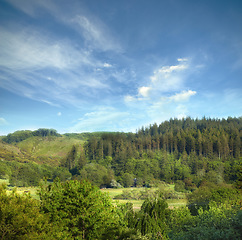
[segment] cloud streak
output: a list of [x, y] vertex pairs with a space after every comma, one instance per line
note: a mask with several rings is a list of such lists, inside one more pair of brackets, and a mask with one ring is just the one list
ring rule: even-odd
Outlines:
[[86, 43], [88, 48], [92, 49], [96, 49], [104, 51], [120, 51], [121, 49], [118, 43], [114, 40], [112, 35], [109, 32], [107, 28], [100, 20], [98, 22], [97, 19], [94, 23], [94, 18], [91, 19], [85, 16], [81, 15], [77, 15], [71, 22], [71, 23], [75, 23], [77, 24], [79, 28], [76, 28], [78, 32], [80, 32], [82, 36], [84, 36]]
[[8, 124], [8, 123], [5, 119], [1, 117], [0, 120], [0, 126], [3, 126]]
[[[0, 66], [2, 74], [0, 78], [0, 87], [24, 96], [37, 100], [48, 102], [59, 101], [65, 102], [72, 105], [81, 104], [79, 98], [74, 96], [78, 94], [78, 89], [83, 89], [82, 95], [93, 96], [93, 92], [101, 89], [105, 92], [110, 90], [110, 86], [106, 83], [107, 75], [101, 74], [96, 72], [96, 68], [105, 69], [111, 69], [112, 65], [109, 63], [103, 62], [96, 58], [89, 52], [83, 49], [73, 47], [71, 42], [58, 40], [44, 36], [32, 29], [26, 29], [22, 31], [16, 29], [14, 33], [9, 30], [0, 28], [1, 39], [0, 40], [0, 47], [2, 50], [0, 54]], [[115, 74], [120, 75], [116, 70]]]
[[177, 93], [174, 95], [170, 97], [169, 98], [169, 99], [174, 101], [177, 102], [187, 101], [191, 98], [190, 97], [195, 95], [196, 93], [196, 91], [189, 90], [187, 91], [183, 91], [179, 93]]
[[[68, 130], [71, 132], [76, 132], [95, 131], [117, 131], [120, 129], [125, 129], [129, 116], [129, 112], [120, 111], [115, 108], [111, 107], [99, 107], [94, 111], [85, 113], [82, 118], [78, 119], [77, 123], [72, 127]], [[106, 126], [106, 129], [104, 129], [104, 126]]]
[[117, 67], [110, 61], [104, 61], [109, 54], [114, 55], [118, 55], [118, 59], [122, 58], [120, 44], [106, 25], [101, 20], [82, 9], [77, 1], [72, 2], [77, 8], [70, 7], [71, 11], [61, 8], [53, 1], [35, 1], [23, 0], [20, 5], [19, 1], [11, 0], [8, 2], [32, 18], [38, 18], [40, 10], [45, 11], [52, 16], [60, 27], [65, 28], [79, 37], [74, 39], [55, 35], [46, 27], [44, 31], [34, 27], [26, 22], [25, 27], [14, 22], [10, 28], [0, 28], [0, 47], [2, 50], [0, 53], [0, 68], [1, 72], [0, 83], [0, 87], [23, 96], [55, 106], [64, 104], [70, 104], [76, 107], [80, 107], [85, 102], [97, 98], [104, 99], [120, 89], [114, 88], [115, 82], [122, 83], [125, 87], [125, 80], [128, 73]]

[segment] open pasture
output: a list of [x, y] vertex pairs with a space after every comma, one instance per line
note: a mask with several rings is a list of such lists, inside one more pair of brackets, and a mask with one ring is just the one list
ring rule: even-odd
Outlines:
[[[120, 203], [124, 203], [131, 202], [136, 210], [140, 209], [142, 204], [144, 200], [140, 199], [118, 199], [118, 197], [117, 196], [122, 194], [124, 192], [144, 192], [148, 190], [149, 191], [154, 192], [158, 190], [168, 192], [175, 192], [174, 189], [174, 185], [172, 184], [164, 184], [166, 185], [162, 185], [161, 188], [126, 188], [112, 189], [114, 188], [101, 189], [102, 192], [107, 192], [112, 199], [114, 204]], [[179, 198], [177, 199], [168, 199], [166, 200], [168, 204], [169, 208], [173, 209], [173, 208], [185, 206], [187, 202], [185, 194], [181, 193], [179, 193]]]
[[[133, 187], [127, 188], [117, 188], [119, 189], [112, 188], [100, 189], [101, 192], [106, 193], [109, 195], [113, 202], [113, 204], [120, 204], [130, 202], [132, 203], [135, 210], [139, 210], [144, 200], [139, 198], [133, 199], [120, 199], [116, 196], [123, 194], [125, 192], [130, 192], [135, 196], [137, 193], [137, 197], [141, 192], [145, 193], [146, 192], [154, 192], [158, 190], [168, 192], [175, 192], [174, 189], [174, 185], [170, 184], [166, 184], [164, 185], [163, 185], [159, 188], [143, 188], [145, 187], [137, 188]], [[14, 188], [16, 188], [17, 193], [22, 194], [28, 194], [35, 199], [39, 199], [39, 197], [37, 193], [38, 187], [13, 187], [8, 187], [8, 193], [12, 192]], [[170, 209], [178, 207], [185, 206], [187, 202], [185, 195], [183, 193], [179, 193], [179, 199], [168, 199], [166, 200]], [[8, 186], [9, 182], [7, 179], [0, 179], [0, 184], [6, 183]]]

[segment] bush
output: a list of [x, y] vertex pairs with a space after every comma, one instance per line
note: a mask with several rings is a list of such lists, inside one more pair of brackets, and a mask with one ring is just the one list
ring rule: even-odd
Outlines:
[[178, 192], [185, 192], [186, 191], [185, 187], [185, 183], [183, 181], [179, 180], [178, 180], [175, 184], [174, 190]]
[[39, 212], [39, 201], [33, 199], [28, 195], [19, 195], [14, 190], [11, 194], [7, 194], [6, 190], [6, 186], [0, 185], [0, 239], [13, 240], [11, 239], [20, 240], [25, 240], [40, 239], [38, 240], [47, 239], [58, 239], [59, 233], [56, 228], [49, 224], [47, 216]]
[[203, 208], [203, 210], [208, 210], [209, 208], [209, 203], [212, 201], [217, 203], [218, 205], [224, 203], [228, 203], [231, 205], [241, 205], [242, 201], [242, 196], [239, 190], [233, 188], [229, 186], [223, 185], [218, 186], [211, 184], [207, 184], [209, 185], [203, 185], [187, 196], [188, 200], [188, 205], [193, 215], [197, 215], [198, 213], [199, 208]]
[[59, 227], [59, 230], [71, 236], [71, 239], [115, 239], [115, 235], [119, 234], [119, 218], [115, 208], [112, 204], [111, 200], [107, 195], [103, 193], [96, 187], [85, 181], [80, 182], [76, 180], [72, 180], [62, 183], [56, 180], [52, 185], [42, 184], [39, 194], [41, 202], [41, 208], [43, 212], [49, 215], [51, 223]]

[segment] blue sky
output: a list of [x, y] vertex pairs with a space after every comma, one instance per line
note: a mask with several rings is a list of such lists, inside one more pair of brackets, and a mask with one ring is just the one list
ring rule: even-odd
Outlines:
[[188, 0], [71, 0], [0, 0], [0, 136], [19, 130], [32, 130], [40, 128], [55, 128], [59, 133], [72, 132], [113, 131], [134, 131], [142, 126], [156, 123], [160, 123], [171, 118], [180, 118], [188, 116], [195, 118], [209, 117], [216, 118], [238, 117], [242, 115], [242, 1], [232, 0], [228, 1], [216, 0], [202, 1]]

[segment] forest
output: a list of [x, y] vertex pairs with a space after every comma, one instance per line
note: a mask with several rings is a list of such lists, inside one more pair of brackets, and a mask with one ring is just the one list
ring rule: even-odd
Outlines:
[[[171, 119], [160, 124], [155, 124], [137, 129], [136, 133], [110, 132], [82, 133], [73, 133], [59, 134], [55, 129], [40, 129], [35, 131], [23, 130], [0, 137], [0, 179], [9, 179], [9, 185], [1, 187], [0, 193], [1, 209], [0, 222], [2, 239], [156, 239], [241, 239], [242, 208], [241, 180], [242, 164], [241, 148], [242, 134], [242, 118], [213, 119], [209, 118], [195, 119], [187, 118], [181, 119]], [[109, 197], [99, 189], [108, 188], [130, 188], [128, 187], [154, 189], [153, 194], [148, 194], [143, 200], [141, 208], [137, 211], [133, 207], [131, 203], [113, 205]], [[33, 186], [39, 187], [38, 200], [32, 198], [27, 194], [20, 195], [15, 191], [8, 191], [9, 186], [20, 187]], [[186, 206], [173, 209], [168, 208], [167, 199], [178, 196], [178, 193], [183, 193], [188, 201]], [[163, 184], [174, 184], [176, 195], [170, 196], [159, 187]], [[124, 191], [122, 197], [128, 199], [128, 194]]]

